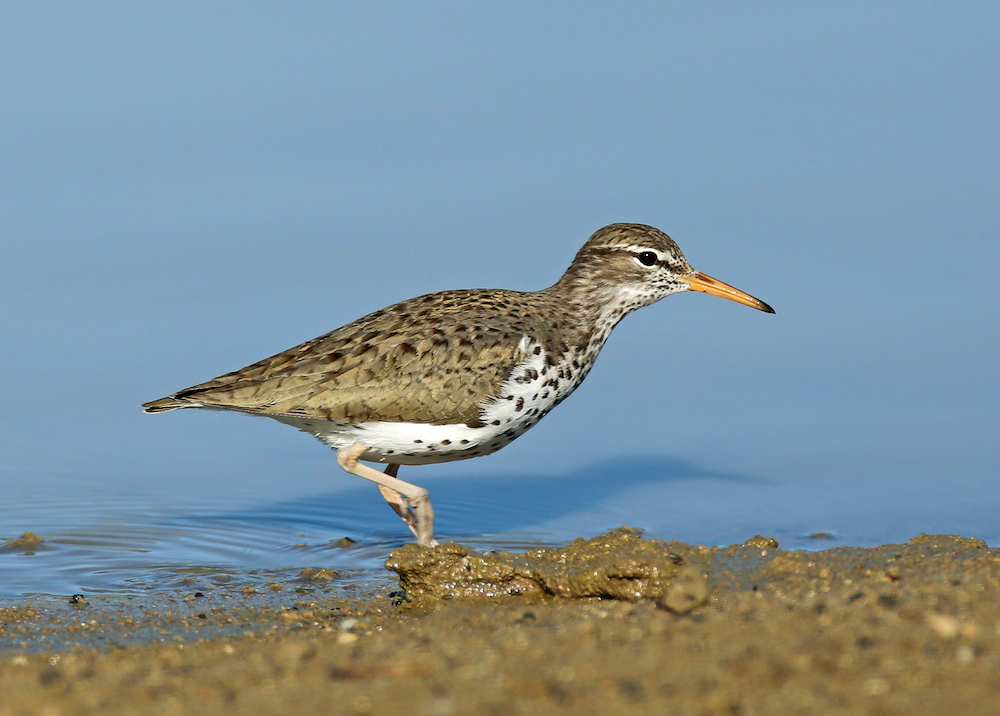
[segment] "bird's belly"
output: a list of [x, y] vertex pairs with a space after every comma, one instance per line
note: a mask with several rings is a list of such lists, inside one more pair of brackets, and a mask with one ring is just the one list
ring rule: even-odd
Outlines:
[[361, 442], [369, 447], [360, 459], [374, 462], [412, 465], [427, 464], [459, 460], [490, 454], [504, 447], [534, 424], [538, 420], [502, 423], [498, 426], [489, 422], [480, 427], [470, 427], [464, 423], [443, 425], [423, 423], [375, 421], [348, 424], [307, 418], [282, 417], [276, 419], [312, 434], [331, 447], [337, 450]]

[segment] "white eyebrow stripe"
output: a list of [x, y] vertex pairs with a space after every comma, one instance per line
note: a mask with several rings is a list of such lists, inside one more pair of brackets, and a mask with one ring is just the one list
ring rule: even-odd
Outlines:
[[653, 253], [657, 256], [657, 260], [660, 261], [664, 259], [663, 253], [647, 246], [630, 245], [621, 247], [624, 250], [636, 254], [649, 251]]

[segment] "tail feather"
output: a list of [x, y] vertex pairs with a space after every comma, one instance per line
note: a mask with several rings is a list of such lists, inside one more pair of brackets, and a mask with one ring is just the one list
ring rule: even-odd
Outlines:
[[189, 407], [193, 407], [192, 403], [170, 396], [143, 404], [144, 411], [148, 413], [155, 413], [162, 412]]

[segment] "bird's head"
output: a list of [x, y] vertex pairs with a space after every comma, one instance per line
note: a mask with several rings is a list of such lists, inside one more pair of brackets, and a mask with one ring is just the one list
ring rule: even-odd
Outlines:
[[579, 251], [563, 279], [579, 286], [588, 286], [591, 290], [613, 292], [625, 299], [631, 309], [653, 303], [671, 294], [686, 291], [699, 291], [736, 301], [765, 312], [774, 313], [773, 309], [762, 301], [692, 268], [675, 242], [662, 231], [648, 225], [620, 223], [607, 226], [596, 232]]

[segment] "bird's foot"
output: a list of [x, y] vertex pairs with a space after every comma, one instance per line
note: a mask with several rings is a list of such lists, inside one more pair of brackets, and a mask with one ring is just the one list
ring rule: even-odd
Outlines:
[[386, 500], [414, 533], [419, 545], [432, 547], [438, 544], [433, 537], [433, 527], [434, 515], [427, 490], [394, 477], [399, 465], [389, 465], [384, 473], [359, 462], [359, 458], [368, 450], [368, 446], [361, 443], [355, 443], [338, 451], [337, 456], [338, 462], [345, 471], [376, 483], [381, 493]]

